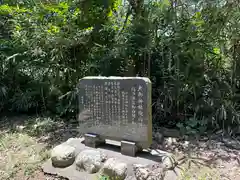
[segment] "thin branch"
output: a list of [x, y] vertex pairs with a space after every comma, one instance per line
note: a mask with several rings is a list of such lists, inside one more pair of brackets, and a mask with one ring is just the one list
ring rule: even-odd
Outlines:
[[120, 35], [123, 31], [124, 30], [127, 23], [128, 19], [131, 14], [132, 10], [131, 6], [129, 4], [128, 9], [125, 20], [124, 21], [123, 27], [122, 28], [119, 32], [118, 35]]

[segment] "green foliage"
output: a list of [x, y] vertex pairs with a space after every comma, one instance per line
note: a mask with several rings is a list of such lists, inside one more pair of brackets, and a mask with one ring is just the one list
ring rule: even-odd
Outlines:
[[75, 88], [79, 79], [88, 75], [149, 76], [153, 83], [153, 120], [156, 125], [177, 126], [184, 132], [193, 133], [203, 132], [209, 129], [216, 129], [239, 125], [239, 75], [238, 71], [239, 65], [239, 4], [232, 2], [223, 3], [212, 1], [190, 1], [186, 2], [180, 1], [174, 3], [168, 0], [160, 1], [142, 1], [128, 0], [126, 5], [122, 5], [122, 1], [114, 0], [69, 1], [65, 0], [52, 2], [46, 1], [22, 1], [4, 1], [0, 8], [0, 111], [5, 110], [30, 112], [49, 111], [62, 115], [76, 115], [77, 92]]
[[182, 123], [177, 123], [177, 125], [176, 125], [180, 130], [182, 133], [183, 134], [187, 134], [191, 135], [202, 134], [206, 133], [207, 127], [207, 123], [208, 123], [205, 119], [205, 122], [203, 119], [201, 120], [196, 119], [192, 117], [193, 118], [191, 118], [187, 120]]
[[107, 175], [100, 175], [96, 178], [99, 180], [119, 180], [122, 178], [115, 176], [117, 177], [110, 177]]
[[109, 180], [109, 177], [104, 175], [103, 175], [99, 177], [99, 180]]

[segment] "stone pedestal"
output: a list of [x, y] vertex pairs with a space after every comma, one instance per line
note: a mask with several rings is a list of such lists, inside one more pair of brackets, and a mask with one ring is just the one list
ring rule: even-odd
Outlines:
[[99, 135], [91, 134], [88, 133], [84, 135], [84, 144], [89, 147], [96, 148], [98, 147], [96, 146], [98, 146], [105, 143], [105, 140], [101, 139]]
[[141, 148], [137, 146], [135, 142], [125, 141], [121, 141], [121, 154], [129, 156], [135, 157], [137, 152], [141, 150]]

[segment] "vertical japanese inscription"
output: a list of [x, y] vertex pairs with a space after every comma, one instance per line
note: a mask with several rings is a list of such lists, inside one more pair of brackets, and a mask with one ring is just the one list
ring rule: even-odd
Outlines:
[[128, 113], [129, 101], [128, 103], [129, 97], [129, 93], [127, 92], [125, 92], [124, 108], [125, 110], [125, 116], [124, 121], [125, 119], [124, 124], [125, 125], [129, 124], [128, 123]]
[[96, 114], [97, 112], [97, 108], [95, 104], [96, 104], [96, 96], [95, 85], [93, 85], [92, 87], [92, 91], [91, 100], [92, 98], [91, 108], [93, 116], [93, 120], [96, 127], [97, 125], [97, 121], [96, 116], [97, 118]]
[[110, 118], [111, 124], [113, 127], [114, 123], [114, 120], [113, 122], [114, 118], [114, 98], [113, 100], [114, 96], [114, 82], [112, 81], [111, 80], [110, 85], [111, 88], [110, 95], [111, 106], [110, 111], [111, 115]]
[[110, 104], [108, 94], [109, 89], [108, 88], [108, 82], [104, 82], [104, 89], [105, 103], [105, 123], [108, 124], [109, 124], [109, 119], [108, 121], [109, 117], [109, 112]]
[[98, 126], [100, 125], [101, 118], [100, 111], [99, 103], [100, 101], [100, 94], [99, 87], [98, 85], [94, 85], [94, 89], [95, 95], [94, 93], [95, 99], [94, 105], [96, 113], [95, 114], [95, 118], [96, 116], [95, 121], [95, 125]]
[[86, 93], [86, 106], [87, 110], [91, 111], [91, 99], [92, 93], [91, 95], [92, 90], [90, 85], [86, 85], [85, 89]]
[[125, 94], [122, 90], [121, 93], [121, 104], [120, 102], [121, 106], [121, 125], [124, 125], [125, 119], [125, 105], [124, 107]]
[[110, 80], [108, 83], [109, 91], [108, 92], [109, 102], [109, 106], [108, 110], [109, 118], [108, 116], [109, 125], [112, 125], [112, 83]]
[[117, 128], [118, 127], [120, 127], [121, 123], [121, 101], [120, 96], [121, 98], [120, 82], [118, 81], [116, 81], [116, 117], [115, 119]]
[[[79, 85], [80, 91], [79, 101], [81, 105], [79, 118], [82, 123], [81, 126], [84, 132], [97, 134], [108, 137], [108, 138], [118, 140], [124, 139], [132, 141], [139, 142], [143, 147], [147, 147], [151, 141], [151, 131], [152, 127], [151, 118], [151, 83], [148, 78], [132, 77], [127, 78], [117, 77], [86, 77], [81, 80]], [[87, 109], [89, 113], [84, 114]], [[88, 122], [88, 126], [83, 123]]]
[[138, 95], [137, 103], [138, 115], [138, 121], [140, 122], [138, 122], [140, 126], [143, 126], [143, 115], [144, 117], [143, 110], [143, 88], [140, 84], [138, 87], [138, 93], [137, 91]]
[[132, 112], [131, 114], [132, 116], [131, 123], [134, 124], [135, 124], [136, 118], [136, 88], [134, 87], [132, 87], [131, 90], [132, 95], [131, 99], [132, 103], [131, 101]]
[[105, 103], [104, 102], [104, 85], [102, 84], [99, 85], [100, 95], [100, 102], [99, 100], [100, 112], [102, 124], [104, 122], [105, 118], [105, 114], [103, 110], [105, 109], [103, 107]]
[[120, 120], [122, 125], [125, 126], [128, 124], [128, 105], [129, 107], [128, 100], [128, 92], [124, 91], [121, 91], [121, 102], [122, 100], [121, 105], [121, 111], [122, 109], [121, 116], [121, 120]]

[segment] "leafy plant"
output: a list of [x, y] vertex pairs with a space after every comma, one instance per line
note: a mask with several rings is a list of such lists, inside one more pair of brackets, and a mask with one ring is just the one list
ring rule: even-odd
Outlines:
[[176, 126], [178, 127], [183, 134], [187, 134], [191, 135], [202, 134], [206, 133], [207, 127], [207, 121], [201, 120], [196, 119], [192, 117], [193, 118], [190, 118], [182, 123], [178, 122]]
[[123, 2], [116, 0], [101, 1], [97, 0], [85, 1], [70, 1], [64, 0], [55, 2], [34, 0], [24, 1], [4, 1], [0, 6], [0, 111], [39, 112], [49, 111], [62, 116], [74, 116], [77, 112], [77, 94], [75, 89], [79, 79], [87, 75], [98, 76], [147, 76], [152, 80], [153, 120], [154, 125], [173, 127], [177, 126], [188, 133], [197, 133], [212, 129], [226, 129], [239, 125], [239, 54], [239, 4], [235, 2], [228, 2], [224, 4], [218, 1], [172, 1], [168, 0], [160, 1], [141, 1], [130, 0]]
[[103, 175], [99, 177], [101, 178], [98, 180], [110, 180], [108, 176]]

